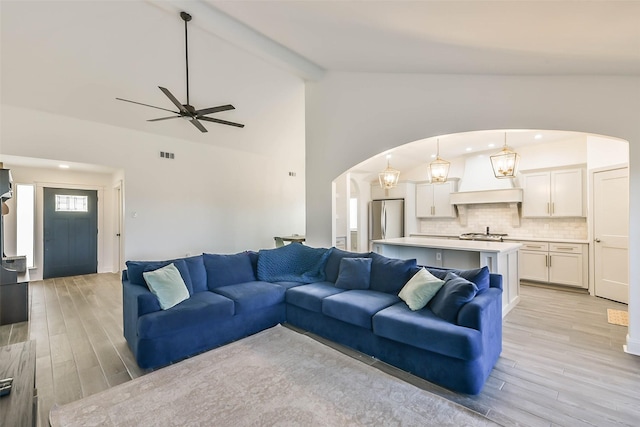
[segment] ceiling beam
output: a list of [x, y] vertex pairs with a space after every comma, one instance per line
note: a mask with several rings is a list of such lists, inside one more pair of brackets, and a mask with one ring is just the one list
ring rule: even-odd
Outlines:
[[178, 15], [181, 10], [187, 12], [195, 18], [191, 23], [212, 34], [281, 68], [307, 81], [315, 81], [322, 78], [326, 70], [290, 49], [267, 37], [241, 22], [216, 8], [209, 2], [201, 0], [180, 1], [176, 0], [161, 1], [145, 0], [150, 4], [168, 12]]

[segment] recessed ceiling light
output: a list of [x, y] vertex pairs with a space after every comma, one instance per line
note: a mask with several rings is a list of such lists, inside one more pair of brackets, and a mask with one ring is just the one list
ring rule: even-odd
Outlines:
[[536, 134], [534, 137], [534, 139], [538, 140], [542, 139], [543, 135], [541, 134]]
[[70, 167], [69, 165], [61, 164], [60, 163], [59, 168], [65, 169], [69, 169]]
[[467, 152], [472, 151], [472, 147], [467, 147], [466, 150]]
[[490, 143], [489, 142], [488, 147], [491, 148], [495, 147], [495, 144], [494, 143]]
[[436, 158], [436, 154], [434, 153], [433, 155], [432, 153], [430, 157], [432, 158]]

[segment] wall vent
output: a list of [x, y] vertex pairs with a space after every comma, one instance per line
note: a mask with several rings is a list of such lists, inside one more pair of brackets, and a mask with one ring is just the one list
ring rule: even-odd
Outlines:
[[175, 154], [173, 153], [161, 151], [160, 153], [160, 157], [162, 158], [169, 159], [173, 159], [175, 158]]

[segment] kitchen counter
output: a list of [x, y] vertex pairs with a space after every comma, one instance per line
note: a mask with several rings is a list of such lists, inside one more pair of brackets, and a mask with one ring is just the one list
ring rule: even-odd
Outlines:
[[521, 244], [512, 242], [496, 242], [472, 240], [458, 240], [437, 238], [417, 237], [405, 237], [399, 238], [372, 241], [374, 245], [378, 243], [386, 245], [418, 247], [429, 248], [447, 249], [463, 251], [504, 253], [516, 251], [521, 247]]
[[503, 238], [504, 241], [517, 242], [523, 241], [540, 242], [562, 243], [577, 244], [587, 244], [591, 242], [587, 239], [577, 239], [555, 238], [546, 238], [524, 237], [508, 236]]
[[[503, 241], [508, 242], [518, 242], [522, 241], [543, 242], [563, 243], [578, 244], [588, 244], [591, 242], [587, 239], [574, 239], [562, 238], [550, 237], [546, 238], [526, 237], [521, 237], [508, 235], [503, 238]], [[455, 240], [459, 238], [459, 235], [440, 235], [424, 233], [411, 233], [409, 237], [423, 238], [446, 239], [450, 239]]]
[[373, 251], [380, 254], [391, 258], [406, 259], [416, 259], [419, 265], [448, 268], [469, 269], [487, 266], [492, 273], [501, 274], [503, 278], [503, 317], [519, 302], [519, 286], [518, 251], [522, 244], [511, 242], [494, 242], [421, 237], [406, 237], [373, 241]]

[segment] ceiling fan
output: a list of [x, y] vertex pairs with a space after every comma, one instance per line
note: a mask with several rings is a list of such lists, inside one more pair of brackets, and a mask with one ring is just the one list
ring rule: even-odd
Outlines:
[[232, 110], [236, 108], [230, 104], [196, 110], [190, 103], [189, 98], [189, 80], [188, 57], [187, 23], [192, 19], [191, 15], [183, 11], [179, 16], [184, 20], [185, 26], [185, 52], [186, 74], [186, 104], [181, 104], [173, 94], [166, 88], [158, 86], [161, 91], [169, 98], [173, 104], [177, 107], [178, 111], [171, 110], [138, 102], [120, 98], [115, 98], [119, 100], [171, 112], [175, 114], [174, 116], [165, 117], [147, 120], [151, 122], [178, 118], [182, 118], [189, 121], [203, 133], [208, 131], [199, 121], [204, 121], [244, 128], [243, 124], [228, 121], [209, 117], [207, 115], [223, 111]]

